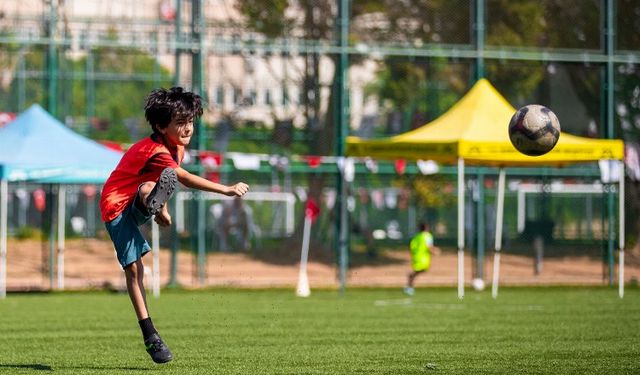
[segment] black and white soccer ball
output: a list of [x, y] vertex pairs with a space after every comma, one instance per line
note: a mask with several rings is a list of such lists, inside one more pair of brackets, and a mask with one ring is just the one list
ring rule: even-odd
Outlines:
[[560, 124], [556, 115], [548, 108], [542, 105], [532, 104], [520, 108], [512, 117], [509, 126], [509, 133], [510, 141], [517, 150], [522, 153], [531, 156], [539, 156], [547, 153], [553, 149], [559, 140], [560, 134]]

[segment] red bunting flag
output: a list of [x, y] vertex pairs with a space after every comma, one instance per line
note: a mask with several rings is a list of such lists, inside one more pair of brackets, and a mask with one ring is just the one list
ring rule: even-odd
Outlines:
[[205, 170], [205, 178], [211, 181], [216, 182], [220, 182], [220, 174], [219, 170], [222, 165], [223, 159], [222, 154], [216, 152], [206, 151], [200, 151], [199, 154], [200, 161]]
[[208, 151], [200, 151], [199, 156], [201, 163], [205, 169], [209, 171], [219, 169], [222, 164], [222, 155], [219, 153]]
[[0, 128], [4, 127], [7, 124], [16, 119], [17, 115], [14, 113], [4, 112], [0, 112]]
[[124, 150], [122, 144], [112, 141], [104, 140], [100, 140], [99, 143], [110, 149], [115, 150], [113, 151], [123, 152]]
[[397, 173], [397, 174], [402, 175], [405, 173], [406, 167], [406, 160], [402, 159], [399, 159], [395, 160], [395, 169]]
[[318, 216], [320, 212], [320, 208], [313, 198], [309, 197], [306, 202], [305, 213], [305, 217], [310, 219], [313, 223]]
[[322, 157], [320, 156], [305, 156], [306, 161], [309, 167], [312, 168], [316, 168], [321, 165]]
[[44, 190], [39, 188], [34, 191], [33, 192], [34, 205], [36, 209], [38, 212], [42, 212], [45, 210], [46, 206], [46, 194]]
[[82, 189], [82, 191], [86, 197], [91, 199], [95, 197], [97, 192], [97, 189], [95, 185], [84, 185]]

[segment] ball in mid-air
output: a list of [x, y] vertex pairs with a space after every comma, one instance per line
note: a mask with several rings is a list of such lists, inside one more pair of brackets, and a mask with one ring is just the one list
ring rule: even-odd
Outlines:
[[540, 156], [552, 150], [558, 141], [560, 136], [560, 125], [557, 116], [548, 108], [541, 105], [532, 104], [520, 108], [512, 117], [509, 126], [509, 136], [512, 144], [521, 153], [531, 156]]

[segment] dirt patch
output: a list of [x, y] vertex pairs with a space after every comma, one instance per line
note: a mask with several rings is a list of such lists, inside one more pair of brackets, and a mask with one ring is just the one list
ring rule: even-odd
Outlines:
[[[188, 288], [208, 286], [257, 287], [281, 287], [294, 288], [298, 279], [298, 250], [268, 253], [230, 253], [213, 252], [207, 256], [206, 279], [202, 284], [196, 274], [196, 258], [190, 252], [180, 252], [177, 257], [177, 283]], [[541, 274], [535, 275], [533, 258], [521, 255], [502, 254], [500, 266], [500, 285], [605, 285], [608, 281], [603, 264], [597, 259], [581, 256], [544, 259]], [[94, 239], [75, 239], [67, 241], [64, 260], [64, 289], [112, 288], [124, 289], [124, 275], [116, 259], [111, 243], [107, 241]], [[45, 290], [57, 285], [57, 278], [48, 276], [50, 245], [34, 240], [10, 240], [8, 244], [7, 269], [7, 290]], [[375, 259], [367, 260], [365, 254], [354, 254], [353, 265], [348, 272], [347, 286], [401, 287], [405, 282], [410, 266], [408, 253], [403, 251], [381, 251]], [[433, 257], [431, 270], [416, 279], [416, 286], [454, 286], [457, 282], [457, 252], [453, 249], [446, 249], [441, 255]], [[337, 268], [326, 250], [312, 247], [308, 273], [311, 288], [338, 288]], [[625, 279], [627, 283], [637, 283], [640, 278], [640, 267], [634, 254], [630, 252], [625, 269]], [[161, 284], [166, 285], [170, 280], [170, 251], [162, 249], [159, 256]], [[466, 283], [470, 282], [475, 264], [468, 252], [464, 258]], [[493, 254], [489, 253], [486, 259], [484, 269], [484, 278], [487, 283], [491, 280], [493, 266]], [[146, 271], [150, 273], [153, 262], [151, 253], [145, 257]], [[284, 243], [290, 250], [294, 243]], [[614, 279], [617, 284], [617, 264]]]

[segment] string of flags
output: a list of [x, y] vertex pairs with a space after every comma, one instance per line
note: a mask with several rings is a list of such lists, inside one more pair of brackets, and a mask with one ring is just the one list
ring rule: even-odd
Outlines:
[[[290, 156], [234, 152], [220, 153], [209, 151], [190, 150], [185, 156], [183, 163], [188, 164], [193, 163], [197, 158], [208, 172], [215, 172], [220, 170], [224, 164], [225, 160], [229, 160], [235, 170], [250, 171], [258, 171], [263, 166], [268, 166], [284, 172], [290, 169], [293, 163], [298, 163], [306, 166], [311, 171], [318, 169], [322, 166], [334, 166], [345, 176], [345, 180], [352, 181], [355, 174], [356, 164], [364, 165], [368, 172], [375, 174], [380, 172], [380, 161], [367, 157], [344, 157], [309, 155], [288, 155]], [[431, 160], [419, 160], [414, 163], [420, 174], [426, 175], [438, 173], [439, 165]], [[397, 159], [392, 164], [397, 175], [404, 175], [410, 162], [402, 159]]]
[[[234, 152], [220, 153], [209, 151], [190, 150], [185, 156], [183, 163], [188, 164], [194, 162], [198, 157], [207, 171], [216, 173], [222, 168], [224, 161], [228, 159], [236, 170], [258, 171], [263, 165], [267, 165], [279, 171], [284, 172], [288, 171], [294, 162], [304, 164], [311, 171], [316, 170], [323, 166], [335, 166], [345, 177], [345, 181], [352, 181], [355, 173], [355, 166], [359, 164], [363, 165], [369, 173], [376, 174], [380, 172], [380, 161], [369, 157], [344, 157], [309, 155], [274, 155]], [[409, 165], [413, 164], [422, 175], [428, 175], [437, 174], [440, 170], [439, 164], [432, 160], [418, 160], [414, 162], [401, 159], [397, 159], [392, 162], [396, 174], [400, 176], [405, 174]], [[634, 181], [640, 181], [640, 145], [631, 143], [625, 146], [625, 163], [627, 172]], [[601, 161], [599, 165], [601, 172], [601, 177], [604, 182], [617, 181], [616, 171], [612, 169], [607, 161]]]

